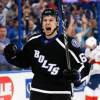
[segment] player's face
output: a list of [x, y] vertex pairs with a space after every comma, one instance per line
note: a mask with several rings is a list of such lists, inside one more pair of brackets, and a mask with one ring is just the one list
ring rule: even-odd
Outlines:
[[55, 17], [53, 16], [49, 16], [51, 15], [43, 17], [43, 20], [42, 25], [43, 31], [47, 37], [48, 36], [53, 35], [53, 34], [58, 32], [55, 31], [52, 35], [52, 33], [56, 27], [57, 27], [58, 23]]

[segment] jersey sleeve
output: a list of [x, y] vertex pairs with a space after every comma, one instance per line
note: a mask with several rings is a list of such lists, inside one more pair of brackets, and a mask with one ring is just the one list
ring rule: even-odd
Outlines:
[[18, 67], [23, 68], [29, 68], [30, 66], [30, 62], [28, 54], [27, 45], [21, 50], [17, 50], [16, 54], [13, 59], [9, 59], [9, 61], [8, 62]]
[[71, 63], [72, 67], [73, 67], [79, 71], [81, 76], [81, 79], [82, 81], [86, 79], [85, 78], [89, 73], [91, 66], [88, 62], [88, 60], [86, 56], [85, 57], [85, 52], [81, 49], [79, 43], [76, 41], [78, 40], [72, 39], [70, 43], [70, 48], [69, 46], [70, 50], [69, 49], [71, 56], [71, 61], [70, 59]]

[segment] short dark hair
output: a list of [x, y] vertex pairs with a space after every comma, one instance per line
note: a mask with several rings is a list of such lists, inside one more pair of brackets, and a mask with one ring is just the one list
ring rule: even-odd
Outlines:
[[55, 17], [57, 21], [59, 20], [59, 16], [57, 10], [50, 8], [48, 8], [43, 11], [41, 19], [41, 24], [43, 20], [43, 17], [48, 16], [50, 15]]

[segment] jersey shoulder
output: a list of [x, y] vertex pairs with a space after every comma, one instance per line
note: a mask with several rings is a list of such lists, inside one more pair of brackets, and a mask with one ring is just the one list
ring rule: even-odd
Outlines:
[[70, 37], [69, 36], [65, 37], [63, 36], [65, 35], [60, 35], [59, 39], [63, 42], [65, 42], [64, 38], [65, 39], [68, 41], [69, 46], [73, 47], [74, 48], [80, 48], [80, 45], [76, 38]]
[[33, 40], [37, 39], [42, 36], [40, 35], [42, 34], [37, 33], [39, 34], [35, 34], [30, 37], [27, 42], [29, 42]]
[[39, 38], [43, 35], [39, 34], [34, 34], [36, 35], [32, 35], [27, 41], [23, 47], [23, 49], [29, 48], [32, 47], [32, 46], [34, 42], [34, 46], [39, 40]]

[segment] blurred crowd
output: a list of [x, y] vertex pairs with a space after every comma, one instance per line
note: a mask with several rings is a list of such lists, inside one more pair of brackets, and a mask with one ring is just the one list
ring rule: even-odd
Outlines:
[[[30, 36], [31, 36], [38, 33], [38, 29], [41, 28], [40, 19], [42, 13], [44, 9], [49, 8], [57, 9], [58, 11], [58, 7], [57, 0], [4, 0], [0, 0], [0, 70], [13, 70], [18, 69], [18, 67], [11, 65], [7, 62], [3, 55], [3, 50], [6, 45], [10, 43], [13, 43], [17, 45], [18, 47], [19, 39], [19, 22], [21, 31], [20, 37], [22, 45], [23, 46]], [[63, 2], [64, 8], [66, 28], [66, 32], [77, 39], [79, 42], [82, 49], [83, 51], [85, 48], [85, 42], [88, 37], [93, 36], [94, 36], [96, 39], [98, 35], [97, 18], [97, 13], [96, 2], [91, 2], [81, 3], [83, 2], [67, 3]], [[21, 1], [21, 9], [23, 10], [20, 10], [18, 6], [19, 4], [19, 2], [17, 1]], [[21, 17], [21, 19], [19, 19], [19, 13]], [[69, 28], [67, 27], [70, 26]], [[84, 0], [80, 0], [82, 1]], [[18, 21], [20, 20], [20, 22]]]

